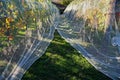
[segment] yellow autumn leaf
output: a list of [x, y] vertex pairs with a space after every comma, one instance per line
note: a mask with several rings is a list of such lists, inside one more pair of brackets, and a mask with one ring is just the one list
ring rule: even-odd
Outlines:
[[6, 18], [6, 24], [9, 25], [10, 23], [8, 18]]

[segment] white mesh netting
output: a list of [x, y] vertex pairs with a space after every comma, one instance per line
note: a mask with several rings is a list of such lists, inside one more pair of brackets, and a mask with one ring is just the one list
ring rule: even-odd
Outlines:
[[[120, 1], [118, 0], [105, 0], [76, 0], [72, 2], [71, 3], [65, 10], [63, 15], [61, 15], [60, 19], [59, 16], [58, 9], [54, 6], [53, 6], [49, 0], [0, 0], [0, 80], [17, 80], [21, 79], [26, 70], [44, 53], [50, 42], [53, 38], [53, 34], [56, 28], [62, 37], [68, 42], [84, 56], [95, 68], [108, 76], [113, 79], [118, 80], [120, 79], [120, 32], [119, 34], [120, 26], [120, 17], [120, 5], [119, 7]], [[59, 23], [59, 27], [58, 25], [57, 23]], [[116, 7], [115, 5], [116, 2]]]
[[54, 27], [57, 25], [55, 22], [57, 19], [59, 13], [58, 10], [50, 1], [46, 0], [0, 0], [0, 80], [20, 80], [27, 69], [44, 53], [50, 42], [53, 38], [55, 29]]
[[[95, 68], [108, 76], [113, 79], [118, 80], [120, 79], [120, 31], [119, 33], [120, 27], [119, 19], [120, 13], [120, 4], [119, 0], [116, 2], [117, 1], [115, 0], [73, 0], [75, 1], [71, 2], [64, 12], [64, 13], [61, 17], [60, 24], [61, 25], [56, 27], [61, 36], [68, 42], [84, 56]], [[115, 1], [116, 3], [116, 7], [115, 5]], [[115, 15], [116, 13], [116, 17]]]

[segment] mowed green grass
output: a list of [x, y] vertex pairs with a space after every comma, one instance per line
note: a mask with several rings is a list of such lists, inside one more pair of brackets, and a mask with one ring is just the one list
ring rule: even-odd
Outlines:
[[24, 75], [22, 80], [112, 80], [100, 72], [98, 71], [90, 64], [89, 63], [85, 58], [72, 47], [63, 39], [60, 36], [57, 32], [56, 30], [55, 35], [55, 36], [53, 40], [49, 46], [47, 50], [43, 56], [35, 62], [25, 74], [26, 75]]

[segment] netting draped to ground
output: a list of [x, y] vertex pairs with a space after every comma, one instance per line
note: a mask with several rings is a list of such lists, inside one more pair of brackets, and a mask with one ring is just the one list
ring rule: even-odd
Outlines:
[[35, 0], [1, 0], [0, 3], [0, 43], [0, 80], [17, 80], [21, 79], [26, 70], [44, 53], [50, 42], [53, 38], [54, 36], [55, 26], [58, 24], [55, 24], [55, 20], [56, 21], [58, 16], [59, 16], [58, 10], [50, 1], [44, 0], [43, 1], [41, 0], [33, 1]]
[[70, 3], [64, 12], [63, 15], [59, 15], [58, 9], [48, 0], [1, 0], [0, 3], [0, 43], [0, 80], [17, 80], [21, 79], [26, 70], [44, 53], [50, 42], [53, 38], [55, 29], [56, 28], [61, 36], [68, 42], [84, 56], [95, 68], [103, 73], [113, 79], [118, 80], [120, 79], [120, 26], [120, 8], [119, 4], [120, 2], [117, 0], [76, 0]]
[[72, 2], [71, 3], [66, 9], [61, 17], [61, 21], [60, 26], [57, 27], [57, 29], [61, 36], [68, 42], [84, 56], [95, 68], [113, 79], [118, 80], [120, 79], [120, 34], [119, 29], [120, 31], [119, 22], [119, 15], [114, 16], [116, 15], [114, 14], [118, 14], [120, 11], [119, 12], [120, 6], [119, 8], [118, 2], [116, 2], [117, 4], [115, 7], [115, 0], [76, 0]]

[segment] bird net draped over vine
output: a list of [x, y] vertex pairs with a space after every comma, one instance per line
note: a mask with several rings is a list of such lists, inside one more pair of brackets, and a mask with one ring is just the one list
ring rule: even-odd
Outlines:
[[54, 6], [53, 6], [51, 2], [47, 0], [0, 0], [0, 80], [20, 80], [25, 72], [33, 63], [36, 60], [44, 53], [50, 42], [52, 40], [54, 35], [53, 34], [55, 30], [55, 26], [58, 25], [54, 22], [57, 20], [58, 13], [58, 9]]
[[117, 1], [117, 3], [116, 0], [75, 0], [69, 4], [64, 13], [61, 17], [60, 24], [61, 25], [56, 27], [61, 36], [83, 55], [95, 68], [108, 76], [113, 79], [118, 80], [120, 79], [120, 1], [118, 0]]
[[[75, 0], [68, 5], [68, 6], [64, 12], [64, 14], [59, 17], [58, 9], [48, 0], [0, 0], [0, 80], [20, 80], [27, 69], [44, 53], [50, 42], [53, 38], [55, 29], [56, 28], [62, 37], [68, 42], [84, 56], [95, 68], [108, 76], [113, 79], [118, 80], [120, 79], [120, 1], [118, 0]], [[58, 25], [59, 22], [59, 27]]]

